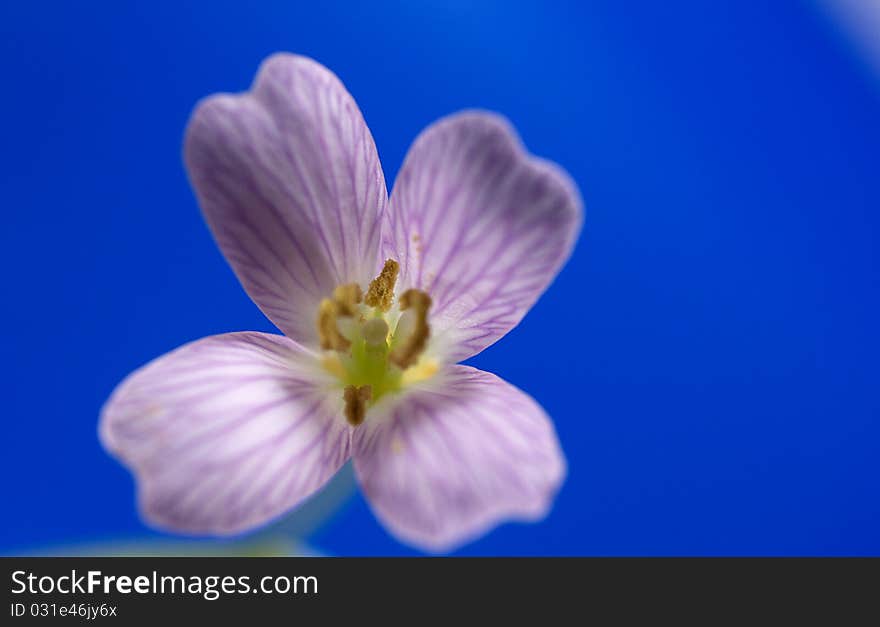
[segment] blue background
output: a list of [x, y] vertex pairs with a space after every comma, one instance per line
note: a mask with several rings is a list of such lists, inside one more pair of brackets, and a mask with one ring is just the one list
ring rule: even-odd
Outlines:
[[[486, 2], [245, 3], [213, 2], [5, 2], [0, 9], [0, 172], [3, 358], [0, 553], [120, 537], [163, 537], [146, 529], [136, 516], [131, 476], [103, 452], [95, 436], [99, 408], [117, 382], [137, 366], [189, 340], [237, 329], [273, 330], [247, 298], [215, 247], [193, 199], [181, 161], [181, 135], [194, 102], [208, 93], [246, 89], [262, 57], [281, 49], [313, 56], [339, 75], [358, 101], [379, 147], [390, 188], [411, 139], [430, 121], [460, 108], [482, 106], [509, 115], [532, 151], [566, 166], [581, 187], [587, 210], [584, 233], [568, 266], [520, 327], [471, 362], [511, 380], [539, 399], [556, 421], [571, 471], [549, 518], [537, 525], [506, 525], [458, 552], [462, 554], [659, 555], [880, 554], [880, 397], [878, 393], [880, 236], [880, 90], [827, 17], [801, 2]], [[413, 554], [384, 532], [358, 494], [310, 539], [319, 549], [341, 554]]]

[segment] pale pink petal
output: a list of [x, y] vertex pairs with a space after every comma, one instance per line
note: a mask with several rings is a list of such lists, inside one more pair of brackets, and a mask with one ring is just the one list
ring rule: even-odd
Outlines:
[[355, 102], [335, 75], [312, 59], [279, 53], [264, 62], [250, 91], [239, 95], [218, 94], [199, 103], [189, 123], [185, 143], [185, 161], [200, 204], [217, 242], [249, 295], [269, 318], [288, 336], [310, 347], [317, 343], [315, 324], [318, 303], [338, 285], [355, 281], [366, 285], [378, 267], [381, 223], [387, 201], [384, 177], [370, 133]]
[[441, 337], [450, 361], [459, 361], [481, 351], [515, 326], [553, 279], [571, 251], [581, 224], [581, 201], [575, 185], [559, 167], [528, 155], [508, 122], [495, 114], [467, 111], [443, 119], [424, 130], [411, 147], [393, 189], [383, 241], [384, 255], [401, 261], [400, 290], [416, 287], [427, 291], [433, 299], [431, 318], [435, 336]]
[[446, 551], [472, 539], [507, 519], [535, 520], [545, 516], [565, 475], [565, 461], [552, 424], [543, 410], [531, 397], [490, 373], [459, 365], [449, 367], [430, 388], [409, 390], [404, 397], [388, 400], [383, 412], [381, 404], [353, 434], [352, 453], [357, 476], [376, 515], [400, 539], [427, 550]]
[[175, 350], [136, 371], [120, 384], [102, 410], [100, 434], [103, 445], [135, 474], [139, 490], [139, 503], [143, 514], [150, 523], [169, 530], [211, 534], [231, 534], [254, 528], [289, 510], [324, 485], [349, 457], [349, 429], [341, 417], [340, 396], [325, 392], [311, 355], [283, 336], [254, 333], [235, 333], [202, 339]]

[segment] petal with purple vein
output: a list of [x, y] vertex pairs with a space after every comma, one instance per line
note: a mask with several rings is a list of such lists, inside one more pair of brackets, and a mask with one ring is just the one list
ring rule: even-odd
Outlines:
[[250, 91], [239, 95], [219, 94], [200, 102], [189, 121], [185, 143], [185, 161], [203, 213], [219, 245], [248, 294], [262, 310], [286, 335], [310, 347], [317, 344], [315, 317], [319, 301], [338, 285], [356, 281], [365, 286], [377, 270], [381, 222], [387, 202], [385, 183], [373, 139], [354, 100], [334, 74], [311, 59], [288, 54], [277, 54], [264, 61]]
[[580, 228], [582, 211], [579, 193], [568, 175], [552, 164], [527, 154], [510, 125], [498, 115], [482, 112], [464, 112], [447, 117], [425, 129], [412, 145], [393, 188], [383, 240], [384, 255], [401, 261], [400, 291], [412, 287], [427, 291], [433, 299], [431, 325], [447, 349], [447, 360], [459, 361], [477, 353], [503, 336], [517, 324], [553, 279], [571, 251]]
[[232, 534], [254, 528], [282, 514], [321, 488], [349, 457], [349, 430], [342, 416], [340, 395], [327, 394], [312, 355], [284, 336], [255, 333], [235, 333], [202, 339], [166, 354], [133, 373], [119, 385], [101, 412], [100, 434], [103, 446], [133, 471], [138, 484], [140, 509], [147, 520], [156, 526], [175, 531], [204, 534]]
[[552, 424], [535, 400], [494, 375], [470, 367], [453, 365], [437, 376], [430, 387], [408, 391], [405, 396], [390, 400], [382, 411], [376, 411], [352, 436], [352, 453], [356, 474], [375, 513], [394, 534], [415, 546], [434, 551], [447, 551], [480, 535], [502, 521], [511, 519], [534, 520], [545, 516], [565, 475], [565, 461]]

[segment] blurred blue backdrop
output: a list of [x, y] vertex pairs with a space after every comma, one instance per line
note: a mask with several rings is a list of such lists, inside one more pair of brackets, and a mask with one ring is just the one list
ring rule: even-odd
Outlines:
[[[134, 368], [182, 343], [233, 329], [274, 330], [240, 288], [214, 244], [196, 206], [181, 161], [181, 135], [194, 102], [212, 92], [244, 90], [264, 56], [282, 49], [312, 56], [336, 72], [358, 100], [378, 145], [390, 186], [413, 136], [437, 117], [474, 105], [506, 113], [533, 152], [563, 164], [580, 184], [587, 210], [585, 230], [569, 266], [518, 329], [471, 362], [511, 380], [541, 401], [555, 419], [571, 470], [550, 517], [538, 525], [506, 525], [458, 552], [462, 554], [657, 555], [880, 554], [880, 397], [878, 393], [880, 294], [880, 89], [829, 18], [809, 2], [367, 2], [4, 2], [0, 11], [2, 147], [0, 161], [3, 363], [2, 510], [2, 553], [114, 538], [162, 537], [144, 527], [135, 514], [133, 480], [100, 447], [95, 433], [99, 408], [116, 384]], [[309, 539], [319, 549], [340, 554], [413, 554], [385, 533], [358, 494]]]

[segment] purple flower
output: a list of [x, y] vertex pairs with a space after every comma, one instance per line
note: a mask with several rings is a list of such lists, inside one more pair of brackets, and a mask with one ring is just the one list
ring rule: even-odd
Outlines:
[[320, 489], [348, 459], [377, 517], [401, 540], [432, 551], [450, 550], [507, 519], [534, 520], [545, 515], [565, 475], [565, 461], [549, 418], [531, 397], [492, 374], [455, 363], [480, 352], [514, 327], [546, 288], [569, 255], [581, 225], [581, 205], [575, 185], [559, 167], [528, 155], [505, 119], [487, 112], [462, 112], [428, 126], [410, 148], [389, 201], [374, 141], [353, 99], [332, 72], [308, 58], [279, 53], [265, 61], [249, 93], [215, 95], [198, 104], [185, 135], [185, 161], [202, 210], [218, 244], [250, 297], [285, 336], [248, 332], [219, 335], [192, 342], [140, 368], [119, 385], [103, 409], [99, 433], [105, 447], [131, 469], [139, 484], [139, 504], [145, 519], [160, 527], [188, 533], [231, 534], [254, 528], [286, 512]]

